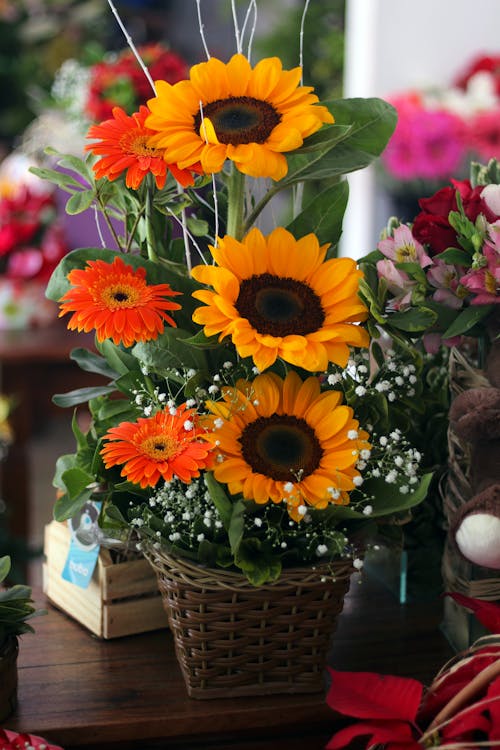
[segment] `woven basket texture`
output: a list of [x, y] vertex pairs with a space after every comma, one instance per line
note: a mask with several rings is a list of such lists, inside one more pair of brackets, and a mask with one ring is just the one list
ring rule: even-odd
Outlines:
[[352, 567], [349, 561], [313, 568], [283, 570], [279, 581], [256, 588], [242, 575], [224, 570], [214, 570], [159, 552], [150, 561], [157, 573], [159, 587], [175, 643], [176, 652], [189, 697], [201, 699], [285, 693], [310, 693], [325, 690], [325, 668], [332, 637], [349, 586]]

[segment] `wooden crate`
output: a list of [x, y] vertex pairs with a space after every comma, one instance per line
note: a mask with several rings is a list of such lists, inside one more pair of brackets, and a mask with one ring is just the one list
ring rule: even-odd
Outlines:
[[43, 589], [50, 601], [99, 637], [109, 639], [167, 627], [167, 620], [158, 588], [155, 574], [147, 561], [142, 559], [127, 562], [113, 563], [109, 550], [101, 548], [96, 567], [88, 587], [84, 589], [63, 579], [61, 575], [69, 549], [71, 534], [66, 524], [53, 521], [45, 527], [44, 549], [46, 560], [43, 567]]

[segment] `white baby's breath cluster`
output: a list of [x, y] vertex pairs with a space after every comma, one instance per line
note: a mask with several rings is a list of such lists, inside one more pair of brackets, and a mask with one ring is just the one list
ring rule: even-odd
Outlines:
[[188, 550], [196, 550], [202, 541], [218, 542], [223, 540], [224, 532], [219, 513], [212, 500], [203, 479], [195, 479], [187, 486], [179, 480], [175, 478], [167, 483], [150, 498], [147, 505], [139, 506], [132, 502], [130, 503], [131, 523], [137, 530], [140, 536], [147, 535], [156, 547], [173, 545]]
[[350, 358], [346, 370], [334, 367], [327, 377], [327, 381], [330, 386], [338, 386], [343, 389], [348, 399], [360, 399], [378, 394], [384, 394], [390, 404], [402, 398], [412, 398], [416, 396], [418, 379], [416, 365], [389, 347], [384, 353], [384, 362], [380, 367], [375, 365], [370, 359], [370, 355], [365, 351], [357, 352]]

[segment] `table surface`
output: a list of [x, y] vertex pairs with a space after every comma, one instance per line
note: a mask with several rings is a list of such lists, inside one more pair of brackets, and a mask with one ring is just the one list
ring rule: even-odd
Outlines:
[[[94, 750], [162, 748], [192, 750], [275, 750], [322, 749], [342, 720], [326, 706], [324, 694], [256, 697], [221, 700], [197, 700], [188, 698], [175, 657], [171, 633], [165, 630], [107, 641], [97, 639], [69, 617], [47, 604], [43, 594], [34, 590], [36, 604], [48, 607], [48, 613], [33, 622], [37, 633], [23, 636], [20, 643], [18, 709], [4, 724], [7, 728], [41, 735], [68, 750]], [[427, 683], [453, 653], [440, 630], [441, 600], [400, 605], [392, 593], [374, 578], [363, 576], [361, 584], [355, 576], [333, 641], [330, 663], [334, 669], [350, 671], [373, 671], [412, 677]]]

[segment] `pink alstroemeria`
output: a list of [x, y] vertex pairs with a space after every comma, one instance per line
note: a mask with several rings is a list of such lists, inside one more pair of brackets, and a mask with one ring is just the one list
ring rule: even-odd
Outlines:
[[500, 185], [496, 184], [489, 184], [484, 187], [480, 194], [481, 198], [486, 204], [491, 211], [495, 214], [500, 217]]
[[432, 260], [426, 253], [423, 246], [413, 237], [410, 226], [403, 224], [394, 229], [393, 236], [380, 241], [376, 247], [387, 257], [397, 263], [417, 263], [423, 268], [432, 265]]
[[413, 290], [417, 282], [411, 280], [406, 273], [397, 269], [393, 261], [388, 259], [377, 261], [376, 267], [379, 279], [384, 279], [386, 283], [388, 290], [394, 297], [388, 301], [388, 310], [401, 310], [410, 305]]
[[472, 270], [468, 272], [460, 279], [460, 283], [475, 295], [471, 300], [471, 304], [477, 305], [488, 304], [500, 304], [500, 255], [493, 246], [486, 244], [483, 251], [487, 264], [481, 268]]
[[445, 263], [439, 260], [435, 260], [432, 268], [428, 269], [427, 274], [427, 279], [431, 286], [435, 287], [436, 291], [433, 295], [433, 300], [453, 309], [458, 309], [462, 307], [464, 298], [468, 293], [460, 284], [460, 278], [456, 267]]

